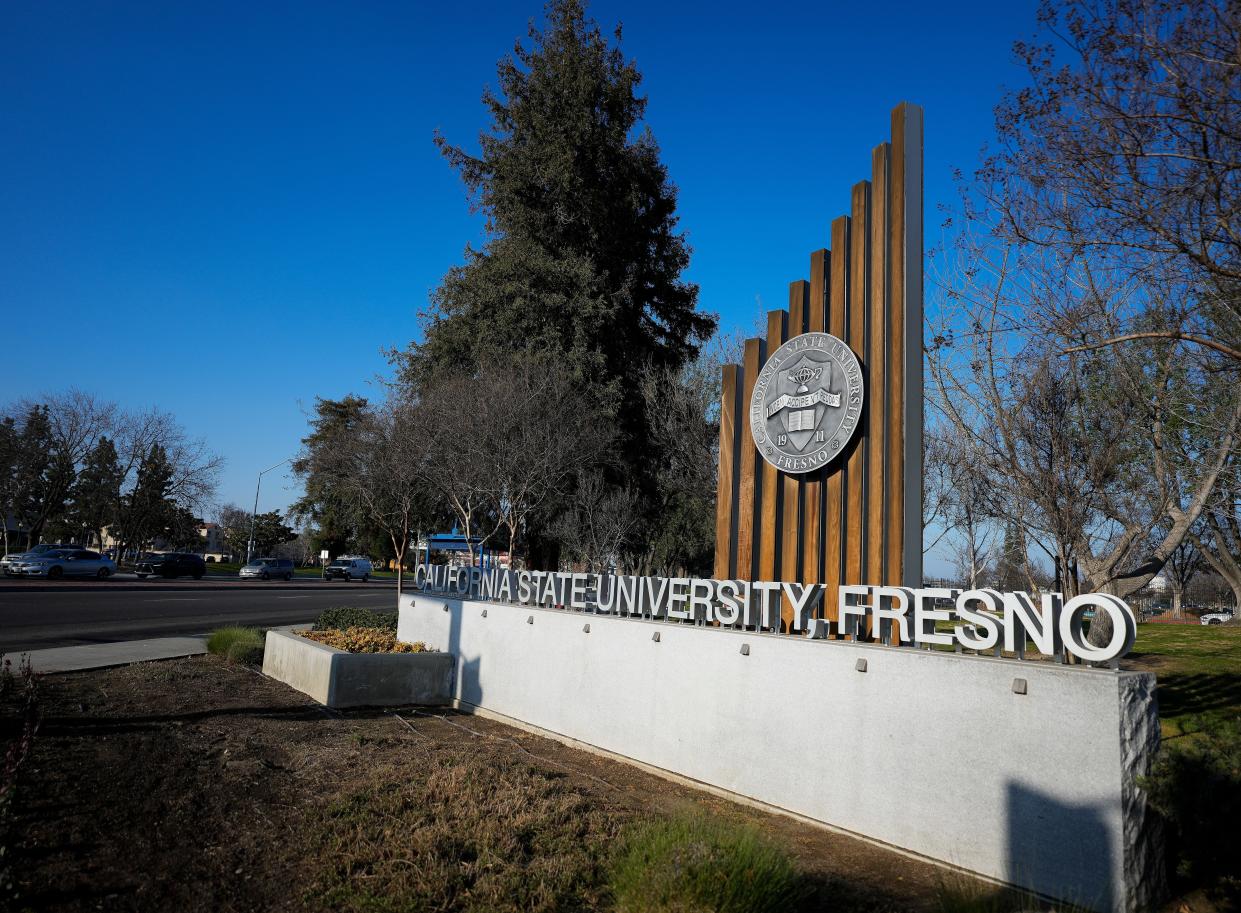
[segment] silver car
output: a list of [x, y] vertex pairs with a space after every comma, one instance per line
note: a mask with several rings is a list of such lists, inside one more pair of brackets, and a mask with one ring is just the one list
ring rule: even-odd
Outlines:
[[83, 549], [53, 549], [42, 553], [12, 562], [12, 574], [28, 577], [44, 577], [50, 579], [58, 579], [64, 577], [93, 577], [104, 580], [115, 573], [116, 565], [111, 559], [96, 552]]
[[264, 580], [279, 578], [289, 581], [294, 577], [294, 566], [291, 559], [266, 558], [255, 558], [239, 570], [239, 578], [258, 578]]
[[14, 567], [17, 563], [36, 558], [52, 551], [70, 548], [72, 546], [66, 546], [44, 543], [37, 545], [25, 552], [9, 554], [0, 559], [0, 571], [7, 575], [16, 574]]

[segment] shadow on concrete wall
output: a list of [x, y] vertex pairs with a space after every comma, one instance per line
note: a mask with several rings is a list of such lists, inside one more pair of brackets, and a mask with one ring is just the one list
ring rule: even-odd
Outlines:
[[[454, 669], [455, 680], [452, 685], [453, 692], [459, 700], [476, 705], [481, 705], [483, 695], [480, 678], [481, 657], [466, 659], [461, 652], [461, 629], [464, 611], [468, 611], [462, 602], [457, 602], [450, 610], [450, 623], [447, 643], [443, 648], [456, 658]], [[469, 611], [482, 611], [476, 607]]]
[[[1007, 882], [1033, 888], [1079, 907], [1103, 911], [1112, 911], [1118, 899], [1119, 886], [1114, 884], [1115, 848], [1101, 810], [1097, 806], [1070, 804], [1016, 782], [1009, 782], [1006, 793], [1007, 846], [1006, 850]], [[1065, 770], [1063, 776], [1073, 777], [1073, 771]]]

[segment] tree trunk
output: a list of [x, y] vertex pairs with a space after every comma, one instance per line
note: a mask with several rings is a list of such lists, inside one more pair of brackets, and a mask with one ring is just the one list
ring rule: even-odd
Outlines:
[[1172, 617], [1175, 619], [1184, 619], [1184, 614], [1182, 605], [1183, 597], [1183, 587], [1179, 585], [1174, 584], [1172, 588]]
[[[1234, 619], [1241, 617], [1241, 563], [1223, 547], [1217, 549], [1209, 548], [1203, 540], [1194, 533], [1190, 533], [1188, 537], [1200, 551], [1208, 563], [1228, 584], [1232, 590], [1234, 601]], [[1222, 538], [1222, 531], [1215, 534]]]

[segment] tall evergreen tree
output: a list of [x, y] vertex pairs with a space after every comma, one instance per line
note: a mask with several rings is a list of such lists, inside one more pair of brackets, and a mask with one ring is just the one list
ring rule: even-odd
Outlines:
[[177, 506], [170, 496], [173, 482], [173, 468], [163, 447], [153, 443], [139, 466], [134, 487], [123, 499], [119, 525], [123, 551], [128, 548], [142, 549], [172, 524]]
[[350, 394], [340, 400], [316, 399], [316, 416], [310, 421], [311, 433], [302, 439], [303, 452], [292, 464], [293, 471], [304, 481], [304, 495], [290, 509], [290, 517], [313, 522], [315, 529], [315, 548], [338, 555], [354, 549], [375, 555], [374, 545], [383, 538], [358, 515], [339, 478], [328, 467], [335, 465], [321, 456], [346, 444], [359, 433], [369, 414], [367, 400]]
[[4, 417], [0, 422], [0, 537], [2, 537], [3, 552], [6, 556], [9, 551], [9, 519], [15, 513], [17, 490], [17, 470], [20, 451], [19, 446], [20, 435], [13, 417]]
[[69, 510], [68, 521], [76, 534], [92, 533], [97, 542], [102, 542], [103, 530], [117, 521], [118, 517], [123, 473], [115, 446], [109, 438], [103, 435], [88, 454], [71, 490], [71, 505]]
[[73, 480], [74, 464], [56, 445], [47, 405], [33, 405], [27, 410], [20, 423], [13, 479], [13, 509], [18, 525], [26, 529], [28, 544], [34, 544], [40, 541], [45, 525], [63, 513], [68, 489]]
[[465, 263], [450, 270], [433, 296], [431, 313], [424, 315], [425, 341], [411, 345], [401, 358], [402, 378], [415, 387], [437, 369], [469, 370], [497, 351], [526, 346], [558, 354], [615, 418], [622, 440], [617, 450], [629, 466], [628, 476], [642, 478], [643, 453], [650, 444], [650, 427], [638, 386], [644, 369], [675, 370], [691, 359], [716, 325], [715, 316], [695, 310], [698, 288], [680, 278], [691, 253], [683, 233], [677, 232], [676, 195], [650, 129], [641, 126], [647, 99], [636, 93], [642, 76], [617, 46], [610, 45], [579, 0], [550, 0], [546, 8], [547, 29], [530, 28], [528, 47], [521, 44], [498, 64], [499, 92], [482, 96], [492, 122], [475, 155], [437, 135], [437, 145], [465, 182], [473, 206], [486, 215], [487, 242], [481, 250], [467, 248]]
[[997, 588], [1003, 591], [1025, 590], [1029, 588], [1026, 572], [1026, 542], [1019, 524], [1013, 520], [1006, 523], [1003, 546], [996, 559], [994, 584]]

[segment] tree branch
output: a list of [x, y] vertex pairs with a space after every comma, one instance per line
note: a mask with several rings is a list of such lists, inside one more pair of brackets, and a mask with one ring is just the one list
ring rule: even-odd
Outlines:
[[1060, 354], [1065, 355], [1076, 352], [1095, 350], [1138, 339], [1164, 339], [1185, 341], [1215, 350], [1241, 363], [1241, 351], [1213, 340], [1198, 336], [1177, 331], [1148, 331], [1125, 334], [1095, 343], [1081, 345], [1063, 349]]

